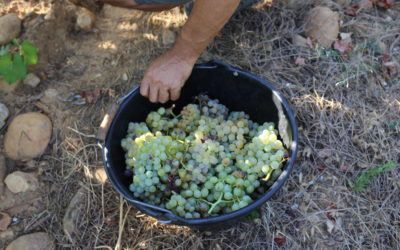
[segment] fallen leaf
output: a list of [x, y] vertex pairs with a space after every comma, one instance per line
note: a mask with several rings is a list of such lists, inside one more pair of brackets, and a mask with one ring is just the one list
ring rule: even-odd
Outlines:
[[394, 3], [394, 0], [372, 0], [372, 3], [380, 7], [385, 8], [387, 9], [392, 7]]
[[97, 102], [98, 98], [99, 98], [101, 93], [100, 89], [96, 88], [95, 89], [88, 91], [84, 91], [79, 94], [84, 98], [85, 98], [86, 102], [87, 103], [92, 104]]
[[319, 165], [321, 166], [317, 167], [317, 170], [321, 172], [327, 168], [325, 165]]
[[286, 241], [286, 237], [282, 235], [279, 235], [275, 236], [274, 240], [275, 242], [278, 246], [282, 246], [284, 245]]
[[394, 61], [392, 61], [390, 57], [386, 54], [384, 54], [382, 58], [382, 69], [383, 73], [387, 74], [390, 77], [394, 77], [394, 76], [396, 73], [396, 65]]
[[0, 231], [4, 231], [7, 230], [8, 226], [10, 225], [12, 221], [12, 217], [8, 214], [3, 212], [0, 212]]
[[330, 203], [326, 209], [327, 210], [326, 215], [326, 217], [330, 220], [331, 220], [335, 221], [336, 219], [330, 210], [336, 210], [337, 208], [334, 204]]
[[333, 48], [338, 51], [342, 53], [352, 51], [353, 49], [351, 45], [350, 44], [340, 40], [336, 40], [333, 45]]
[[304, 66], [305, 64], [305, 58], [299, 57], [297, 57], [295, 61], [295, 64], [300, 66]]
[[358, 13], [357, 12], [360, 6], [358, 5], [360, 4], [352, 4], [351, 6], [347, 8], [344, 12], [344, 14], [355, 17], [355, 15], [356, 17]]

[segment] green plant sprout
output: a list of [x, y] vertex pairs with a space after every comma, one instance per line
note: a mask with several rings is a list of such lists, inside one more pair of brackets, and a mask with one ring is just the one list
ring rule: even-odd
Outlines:
[[0, 47], [0, 76], [9, 84], [14, 83], [19, 80], [23, 80], [27, 74], [27, 69], [28, 65], [37, 64], [38, 60], [38, 50], [36, 46], [25, 39], [21, 44], [17, 39], [13, 39], [11, 43]]
[[392, 169], [396, 167], [395, 163], [392, 161], [378, 165], [375, 167], [369, 170], [362, 173], [356, 180], [353, 186], [353, 187], [355, 191], [364, 191], [364, 187], [367, 185], [371, 184], [372, 180], [378, 175], [389, 169]]

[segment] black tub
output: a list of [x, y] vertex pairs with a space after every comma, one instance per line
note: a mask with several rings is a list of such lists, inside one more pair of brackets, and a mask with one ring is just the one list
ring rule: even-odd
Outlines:
[[169, 107], [171, 102], [164, 105], [151, 103], [139, 94], [139, 88], [134, 89], [124, 97], [117, 101], [114, 110], [115, 116], [107, 117], [110, 123], [108, 131], [103, 129], [105, 139], [103, 147], [103, 158], [107, 175], [113, 186], [119, 193], [135, 207], [141, 211], [157, 219], [159, 222], [198, 227], [212, 227], [229, 224], [236, 221], [262, 205], [280, 188], [288, 177], [293, 167], [297, 150], [297, 127], [293, 113], [286, 99], [269, 83], [250, 73], [229, 66], [219, 61], [210, 61], [209, 63], [195, 66], [191, 75], [182, 90], [181, 97], [175, 104], [178, 111], [192, 101], [192, 97], [205, 92], [212, 98], [217, 98], [232, 111], [243, 111], [250, 115], [251, 120], [261, 123], [269, 121], [276, 123], [281, 138], [289, 152], [289, 159], [284, 165], [282, 174], [263, 196], [246, 207], [231, 213], [216, 217], [201, 219], [184, 219], [165, 209], [150, 205], [135, 199], [128, 188], [133, 178], [124, 176], [125, 165], [124, 152], [120, 145], [121, 141], [126, 135], [129, 122], [135, 122], [144, 121], [147, 114], [161, 106]]

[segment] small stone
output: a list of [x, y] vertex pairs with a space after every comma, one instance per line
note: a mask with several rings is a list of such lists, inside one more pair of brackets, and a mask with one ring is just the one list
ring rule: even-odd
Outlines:
[[124, 82], [128, 81], [128, 75], [126, 73], [122, 74], [122, 77], [121, 77]]
[[94, 179], [99, 183], [104, 183], [106, 182], [108, 178], [104, 168], [96, 168], [96, 170], [94, 172]]
[[92, 29], [95, 23], [96, 17], [94, 13], [89, 10], [85, 8], [79, 8], [77, 12], [76, 29], [81, 30], [87, 31]]
[[6, 230], [2, 232], [0, 232], [0, 241], [4, 241], [2, 242], [13, 239], [15, 236], [15, 234], [13, 230], [9, 229], [7, 230]]
[[176, 34], [172, 31], [168, 29], [164, 29], [162, 33], [162, 43], [167, 46], [168, 45], [170, 45], [174, 43], [176, 38]]
[[37, 86], [40, 82], [40, 78], [35, 75], [36, 74], [30, 73], [26, 75], [26, 77], [23, 81], [23, 83], [30, 86], [34, 88], [37, 87]]
[[4, 181], [7, 186], [7, 187], [11, 192], [16, 193], [36, 190], [39, 186], [39, 183], [37, 178], [34, 174], [30, 173], [26, 173], [19, 171], [15, 171], [7, 176]]
[[9, 115], [9, 111], [7, 107], [2, 103], [0, 103], [0, 129], [4, 126], [7, 119]]
[[21, 81], [19, 79], [18, 81], [11, 84], [10, 84], [7, 82], [0, 76], [0, 92], [10, 93], [16, 90], [16, 89], [19, 85]]
[[39, 233], [35, 233], [24, 235], [18, 238], [9, 244], [6, 248], [6, 250], [29, 250], [33, 249], [38, 250], [51, 250], [55, 249], [55, 245], [53, 240], [51, 240], [48, 234], [43, 232], [37, 232]]
[[308, 47], [307, 43], [307, 39], [300, 35], [297, 34], [292, 37], [292, 42], [295, 46], [304, 47]]
[[4, 45], [8, 43], [13, 39], [18, 37], [20, 33], [21, 29], [21, 21], [16, 14], [12, 13], [11, 13], [0, 17], [0, 28], [1, 26], [0, 33], [0, 45]]
[[50, 140], [52, 131], [52, 124], [49, 118], [41, 113], [31, 112], [32, 113], [27, 113], [16, 116], [10, 124], [6, 133], [4, 141], [4, 151], [6, 156], [14, 160], [27, 161], [43, 154]]
[[339, 14], [326, 7], [317, 6], [310, 11], [307, 16], [306, 21], [306, 25], [305, 29], [307, 37], [312, 37], [316, 39], [320, 44], [327, 48], [331, 46], [333, 42], [337, 39], [339, 32]]
[[103, 167], [100, 167], [96, 168], [90, 172], [89, 171], [88, 177], [90, 178], [97, 183], [101, 184], [106, 182], [108, 178], [104, 168]]

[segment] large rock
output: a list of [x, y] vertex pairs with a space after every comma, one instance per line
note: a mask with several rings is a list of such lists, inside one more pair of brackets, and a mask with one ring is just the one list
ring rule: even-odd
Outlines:
[[7, 119], [9, 115], [9, 111], [7, 107], [2, 103], [0, 103], [0, 129], [5, 125], [6, 119]]
[[15, 171], [7, 176], [4, 181], [7, 186], [7, 187], [11, 192], [16, 193], [36, 190], [39, 186], [39, 183], [36, 176], [34, 174], [30, 173], [26, 173], [19, 171]]
[[307, 37], [312, 37], [316, 39], [319, 43], [325, 47], [330, 47], [337, 38], [339, 33], [339, 14], [333, 11], [326, 7], [317, 6], [311, 10], [307, 16], [306, 21], [306, 25], [305, 29]]
[[53, 240], [51, 240], [47, 233], [41, 232], [37, 232], [39, 233], [35, 233], [24, 235], [11, 242], [6, 248], [6, 250], [51, 250], [55, 249], [55, 245]]
[[20, 115], [14, 118], [14, 119], [9, 126], [4, 141], [4, 149], [6, 156], [14, 160], [26, 161], [41, 155], [45, 150], [50, 140], [52, 129], [52, 123], [48, 117], [40, 113], [33, 112]]
[[21, 29], [21, 21], [16, 14], [12, 13], [0, 17], [0, 45], [3, 45], [8, 43], [14, 38], [18, 37], [20, 33]]

